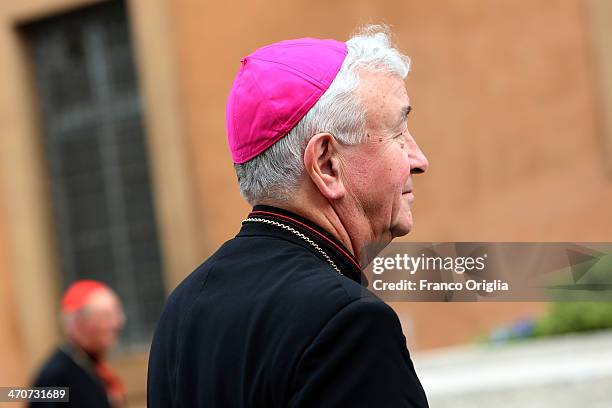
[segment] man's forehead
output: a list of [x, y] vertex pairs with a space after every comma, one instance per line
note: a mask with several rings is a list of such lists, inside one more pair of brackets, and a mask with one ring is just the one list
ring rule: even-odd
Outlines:
[[404, 80], [398, 76], [382, 72], [363, 72], [360, 76], [359, 92], [361, 100], [367, 112], [368, 121], [375, 121], [377, 126], [395, 127], [401, 125], [405, 120], [410, 111], [410, 101]]
[[88, 302], [88, 306], [91, 308], [101, 308], [114, 307], [120, 303], [120, 302], [117, 296], [112, 290], [106, 289], [101, 289], [92, 294]]
[[409, 105], [409, 98], [405, 82], [402, 78], [397, 75], [383, 72], [375, 72], [363, 71], [359, 77], [359, 82], [358, 91], [364, 99], [374, 98], [382, 100], [390, 99], [396, 102], [400, 102], [402, 106]]

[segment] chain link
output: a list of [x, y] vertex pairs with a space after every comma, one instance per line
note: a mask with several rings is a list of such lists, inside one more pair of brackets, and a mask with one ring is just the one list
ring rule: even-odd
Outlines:
[[323, 256], [330, 265], [338, 274], [343, 275], [340, 269], [336, 265], [330, 257], [321, 247], [308, 237], [302, 233], [295, 229], [285, 224], [278, 222], [262, 218], [256, 218], [252, 217], [246, 219], [242, 221], [242, 224], [249, 223], [262, 223], [271, 225], [279, 227], [292, 233], [308, 243], [317, 251]]

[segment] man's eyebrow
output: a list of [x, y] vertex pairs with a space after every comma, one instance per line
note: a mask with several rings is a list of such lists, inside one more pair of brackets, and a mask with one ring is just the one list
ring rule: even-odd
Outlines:
[[400, 125], [404, 122], [405, 122], [409, 114], [412, 110], [412, 106], [404, 106], [401, 111], [400, 116], [400, 118], [398, 122], [398, 125]]

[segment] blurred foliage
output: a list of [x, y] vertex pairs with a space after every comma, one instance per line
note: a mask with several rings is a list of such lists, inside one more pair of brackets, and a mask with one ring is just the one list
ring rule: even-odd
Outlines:
[[553, 294], [554, 301], [546, 314], [535, 321], [533, 335], [538, 336], [546, 336], [576, 332], [606, 329], [612, 328], [612, 255], [603, 255], [596, 263], [588, 262], [572, 266], [573, 271], [577, 272], [574, 283], [576, 287], [572, 290], [561, 291]]
[[576, 332], [607, 329], [612, 328], [612, 303], [608, 302], [553, 302], [547, 314], [535, 321], [534, 331], [534, 335], [538, 337], [555, 335]]
[[[488, 335], [488, 341], [495, 343], [504, 343], [537, 337], [545, 337], [580, 332], [612, 329], [612, 253], [601, 257], [596, 261], [591, 260], [571, 266], [573, 279], [556, 282], [551, 286], [550, 294], [552, 301], [547, 312], [540, 317], [523, 319], [494, 330]], [[563, 289], [555, 288], [554, 284], [562, 285]]]

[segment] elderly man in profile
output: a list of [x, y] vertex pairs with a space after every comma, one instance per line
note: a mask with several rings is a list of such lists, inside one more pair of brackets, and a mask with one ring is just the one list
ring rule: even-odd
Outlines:
[[153, 340], [149, 362], [148, 406], [156, 407], [427, 407], [426, 397], [414, 369], [396, 312], [362, 286], [364, 279], [359, 260], [366, 245], [386, 243], [407, 233], [412, 229], [413, 174], [423, 173], [429, 164], [408, 130], [407, 118], [411, 108], [404, 82], [409, 70], [409, 60], [391, 45], [386, 29], [370, 25], [346, 42], [309, 38], [285, 41], [261, 48], [243, 59], [226, 104], [228, 139], [242, 195], [254, 206], [236, 237], [227, 242], [177, 287], [164, 308]]
[[116, 342], [120, 331], [124, 324], [125, 319], [120, 300], [111, 288], [100, 282], [92, 280], [82, 280], [74, 283], [67, 289], [62, 299], [61, 311], [66, 340], [44, 364], [34, 383], [34, 387], [69, 387], [69, 402], [32, 402], [30, 407], [54, 407], [119, 408], [125, 406], [125, 392], [122, 382], [106, 361], [106, 354]]

